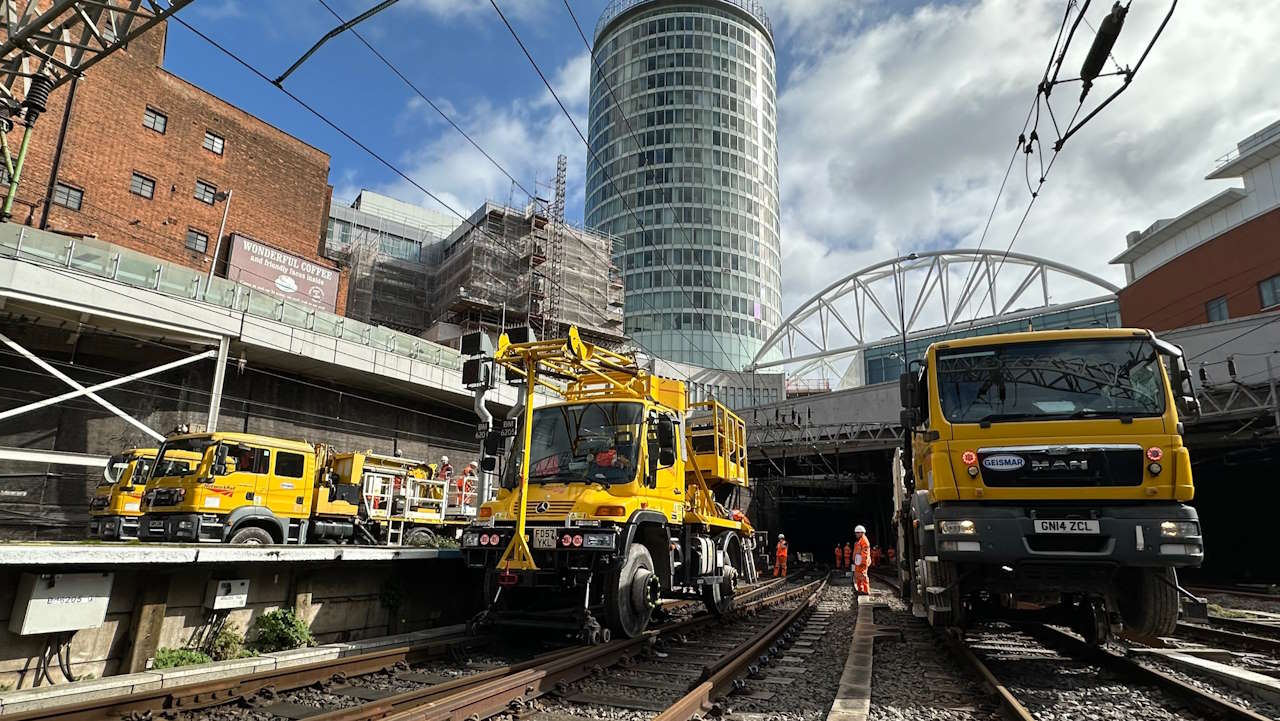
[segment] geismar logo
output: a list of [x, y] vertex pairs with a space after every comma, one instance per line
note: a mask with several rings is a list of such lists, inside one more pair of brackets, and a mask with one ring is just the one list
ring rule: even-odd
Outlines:
[[1021, 469], [1025, 463], [1024, 459], [1020, 456], [1008, 454], [1001, 454], [986, 457], [982, 461], [982, 466], [988, 470], [999, 471], [1011, 471]]

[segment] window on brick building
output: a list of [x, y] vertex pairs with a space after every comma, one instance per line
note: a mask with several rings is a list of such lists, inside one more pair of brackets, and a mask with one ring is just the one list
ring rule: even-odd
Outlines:
[[0, 163], [0, 185], [6, 185], [4, 186], [10, 185], [11, 177], [5, 164]]
[[164, 134], [167, 126], [167, 116], [148, 106], [144, 112], [144, 118], [143, 123], [144, 127], [151, 129], [159, 133]]
[[208, 246], [208, 235], [194, 229], [188, 229], [186, 234], [185, 245], [187, 249], [201, 253], [206, 253]]
[[194, 198], [211, 205], [214, 203], [217, 190], [216, 186], [201, 180], [197, 180], [195, 186]]
[[52, 199], [52, 203], [66, 207], [70, 209], [79, 211], [82, 207], [83, 191], [60, 182], [55, 184]]
[[1276, 275], [1259, 283], [1259, 288], [1261, 299], [1261, 304], [1263, 308], [1268, 308], [1280, 304], [1280, 275]]
[[135, 172], [131, 176], [130, 192], [148, 199], [154, 198], [155, 180]]
[[1222, 296], [1211, 300], [1206, 303], [1206, 314], [1208, 322], [1213, 322], [1224, 321], [1228, 319], [1228, 309], [1226, 296]]
[[223, 155], [224, 143], [224, 138], [206, 130], [202, 146], [207, 150], [219, 155]]

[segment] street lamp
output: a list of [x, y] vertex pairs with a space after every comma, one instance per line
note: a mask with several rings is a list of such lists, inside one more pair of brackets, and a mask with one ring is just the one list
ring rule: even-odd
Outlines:
[[206, 296], [219, 258], [222, 240], [226, 225], [232, 193], [229, 188], [226, 192], [219, 191], [214, 194], [214, 201], [224, 202], [224, 212], [218, 234], [215, 243], [214, 251], [211, 263], [206, 280], [205, 292]]

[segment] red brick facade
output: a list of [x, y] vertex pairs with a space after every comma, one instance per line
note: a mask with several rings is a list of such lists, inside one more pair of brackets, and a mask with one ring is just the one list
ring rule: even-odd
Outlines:
[[[43, 219], [53, 161], [71, 84], [64, 85], [51, 94], [48, 110], [36, 123], [11, 220], [67, 233], [86, 234], [204, 272], [211, 266], [225, 201], [207, 203], [195, 197], [197, 180], [232, 193], [217, 273], [224, 276], [230, 236], [234, 232], [330, 267], [336, 264], [322, 257], [330, 194], [328, 155], [162, 69], [166, 27], [162, 23], [86, 72], [76, 88], [66, 129], [57, 181], [83, 191], [82, 207], [78, 211], [52, 203]], [[155, 184], [150, 200], [130, 191], [135, 172]], [[207, 250], [200, 252], [186, 248], [189, 228], [208, 236]], [[143, 126], [148, 108], [165, 116], [164, 133]], [[221, 155], [203, 147], [207, 131], [224, 140]], [[347, 272], [341, 274], [337, 312], [345, 308]], [[16, 150], [23, 129], [19, 125], [9, 134], [10, 147]]]
[[1229, 317], [1234, 318], [1258, 313], [1263, 309], [1258, 283], [1280, 273], [1280, 209], [1276, 209], [1228, 231], [1209, 241], [1178, 256], [1122, 289], [1118, 295], [1122, 322], [1127, 326], [1149, 328], [1160, 331], [1208, 322], [1206, 303], [1217, 298], [1226, 297]]

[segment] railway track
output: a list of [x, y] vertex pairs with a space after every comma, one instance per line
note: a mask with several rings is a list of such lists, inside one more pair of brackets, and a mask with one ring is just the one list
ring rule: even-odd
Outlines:
[[[264, 721], [268, 719], [304, 719], [311, 721], [362, 721], [380, 719], [443, 719], [482, 718], [524, 705], [543, 694], [565, 690], [569, 685], [619, 664], [632, 663], [653, 649], [660, 639], [678, 639], [722, 624], [705, 613], [668, 623], [636, 639], [618, 640], [600, 646], [563, 648], [512, 663], [467, 670], [451, 667], [452, 678], [431, 670], [415, 670], [413, 666], [436, 660], [470, 647], [484, 645], [489, 639], [460, 635], [441, 638], [420, 646], [401, 648], [216, 681], [90, 701], [28, 713], [6, 715], [5, 721], [81, 721], [175, 719], [186, 721]], [[773, 607], [784, 602], [803, 607], [797, 600], [811, 594], [826, 581], [821, 580], [785, 589], [781, 580], [754, 585], [741, 594], [733, 617], [746, 620], [780, 614]], [[720, 691], [724, 685], [716, 682], [711, 691]]]
[[949, 635], [948, 642], [954, 655], [991, 688], [1006, 715], [1024, 721], [1065, 717], [1087, 709], [1089, 719], [1212, 719], [1226, 721], [1264, 721], [1268, 717], [1108, 649], [1091, 646], [1074, 636], [1046, 625], [1018, 629], [1004, 628]]

